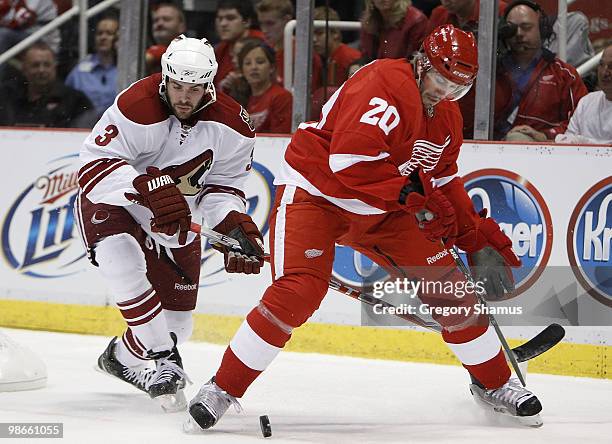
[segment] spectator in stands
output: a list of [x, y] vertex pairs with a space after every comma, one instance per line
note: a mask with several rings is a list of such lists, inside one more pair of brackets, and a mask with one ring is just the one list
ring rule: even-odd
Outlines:
[[236, 70], [236, 67], [233, 62], [233, 48], [237, 40], [248, 37], [265, 38], [261, 30], [251, 29], [256, 22], [256, 14], [253, 6], [250, 1], [238, 0], [220, 0], [217, 6], [215, 21], [216, 31], [221, 41], [215, 47], [215, 54], [218, 65], [218, 70], [214, 82], [217, 88], [228, 74]]
[[[472, 32], [477, 36], [480, 8], [480, 0], [442, 0], [442, 4], [434, 9], [431, 14], [428, 25], [428, 33], [437, 27], [446, 24], [451, 24], [466, 31]], [[476, 82], [468, 93], [458, 101], [463, 118], [463, 131], [465, 139], [473, 139], [473, 134], [474, 118]], [[507, 4], [504, 0], [498, 0], [498, 14], [503, 15]]]
[[292, 103], [292, 94], [276, 82], [275, 67], [275, 51], [262, 41], [253, 39], [245, 43], [238, 56], [239, 67], [243, 76], [230, 93], [248, 112], [257, 133], [290, 133], [291, 129]]
[[377, 58], [398, 58], [409, 57], [414, 51], [418, 50], [424, 37], [427, 35], [428, 18], [418, 9], [413, 7], [410, 0], [366, 0], [364, 13], [361, 20], [362, 24], [360, 40], [360, 48], [363, 55], [369, 60]]
[[[478, 27], [480, 8], [480, 0], [441, 0], [441, 5], [435, 8], [432, 12], [429, 21], [428, 33], [429, 32], [439, 26], [446, 24], [451, 24], [466, 31], [477, 33]], [[504, 0], [499, 0], [498, 10], [501, 16], [504, 12], [507, 4]]]
[[[319, 119], [323, 106], [344, 81], [348, 79], [351, 64], [359, 63], [359, 67], [365, 64], [359, 51], [343, 43], [341, 39], [342, 33], [337, 29], [330, 28], [327, 34], [324, 28], [314, 29], [313, 35], [314, 45], [314, 49], [319, 55], [323, 61], [323, 67], [322, 72], [323, 76], [322, 83], [328, 86], [323, 86], [313, 91], [310, 106], [310, 116], [309, 120], [315, 121]], [[314, 20], [319, 20], [340, 21], [339, 14], [333, 9], [322, 6], [315, 9], [313, 13]]]
[[[274, 50], [276, 54], [276, 73], [278, 83], [283, 84], [284, 78], [284, 31], [285, 25], [294, 17], [294, 8], [291, 0], [261, 0], [256, 6], [257, 15], [260, 26], [265, 36], [265, 40]], [[311, 87], [312, 91], [316, 90], [321, 84], [321, 73], [322, 63], [318, 55], [315, 53], [312, 60], [312, 70]], [[295, 61], [295, 50], [293, 52]]]
[[118, 40], [119, 23], [118, 16], [114, 15], [103, 16], [97, 23], [94, 40], [95, 53], [89, 54], [73, 68], [66, 79], [65, 84], [84, 93], [94, 105], [97, 113], [101, 115], [114, 101], [117, 94], [116, 44]]
[[612, 91], [612, 44], [604, 50], [597, 71], [598, 83], [600, 90], [588, 94], [579, 101], [576, 110], [571, 118], [566, 132], [556, 136], [555, 141], [561, 143], [579, 143], [612, 144]]
[[[340, 86], [347, 78], [347, 71], [350, 64], [361, 57], [361, 53], [355, 49], [342, 42], [342, 33], [337, 29], [330, 28], [328, 32], [323, 28], [318, 28], [313, 30], [313, 43], [314, 49], [319, 55], [323, 63], [323, 73], [324, 75], [323, 84], [330, 86]], [[313, 20], [319, 20], [340, 21], [340, 17], [334, 9], [322, 6], [314, 9], [313, 16]]]
[[75, 121], [86, 112], [94, 108], [88, 98], [81, 92], [66, 86], [56, 79], [56, 62], [54, 52], [45, 42], [37, 42], [22, 53], [22, 71], [26, 82], [21, 89], [12, 94], [0, 93], [0, 124], [5, 125], [63, 127], [69, 127], [76, 126]]
[[239, 68], [238, 54], [239, 54], [243, 47], [248, 42], [262, 42], [264, 39], [253, 37], [247, 37], [245, 38], [241, 38], [234, 42], [231, 53], [233, 70], [229, 72], [219, 84], [218, 88], [224, 92], [229, 93], [237, 82], [242, 78], [242, 73]]
[[152, 73], [161, 71], [161, 57], [172, 40], [182, 34], [186, 32], [186, 22], [184, 14], [180, 6], [171, 1], [163, 1], [155, 4], [151, 10], [151, 19], [152, 33], [154, 44], [147, 49], [146, 54], [146, 61], [147, 73]]
[[516, 25], [518, 29], [516, 35], [507, 40], [509, 51], [499, 61], [497, 71], [494, 128], [496, 139], [528, 141], [540, 141], [553, 140], [557, 134], [564, 133], [578, 102], [587, 92], [586, 88], [575, 68], [557, 58], [542, 45], [552, 31], [552, 25], [537, 3], [526, 0], [517, 0], [508, 6], [505, 12], [505, 17], [508, 22]]
[[[53, 0], [0, 0], [0, 54], [3, 53], [57, 17], [57, 8]], [[54, 53], [57, 53], [60, 43], [60, 31], [56, 29], [42, 39], [51, 47]]]

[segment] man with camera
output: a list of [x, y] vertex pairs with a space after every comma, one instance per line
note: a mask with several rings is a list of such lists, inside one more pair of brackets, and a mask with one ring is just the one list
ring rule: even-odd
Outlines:
[[516, 33], [503, 41], [508, 51], [500, 57], [497, 68], [494, 135], [495, 140], [526, 141], [535, 141], [542, 142], [554, 139], [557, 134], [564, 133], [580, 98], [587, 94], [587, 89], [575, 68], [559, 59], [542, 45], [553, 35], [552, 22], [537, 3], [527, 0], [516, 0], [506, 8], [504, 18], [511, 27], [516, 26]]

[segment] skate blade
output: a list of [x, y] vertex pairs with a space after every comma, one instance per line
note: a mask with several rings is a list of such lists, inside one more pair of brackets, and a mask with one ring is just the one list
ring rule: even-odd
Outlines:
[[473, 397], [477, 404], [485, 410], [489, 412], [496, 413], [502, 415], [506, 418], [510, 418], [518, 424], [524, 426], [532, 428], [538, 428], [543, 425], [543, 421], [539, 413], [535, 415], [529, 416], [518, 416], [513, 414], [504, 408], [500, 407], [496, 407], [486, 402], [482, 399], [474, 392], [475, 388], [473, 389], [470, 387]]
[[497, 413], [499, 413], [514, 420], [519, 424], [527, 427], [536, 428], [543, 426], [543, 421], [539, 413], [535, 415], [529, 416], [518, 416], [513, 414], [505, 409], [501, 408], [493, 408], [492, 410]]
[[187, 420], [183, 422], [182, 427], [184, 433], [189, 434], [195, 435], [202, 434], [206, 433], [206, 430], [202, 429], [194, 419], [190, 416], [189, 416]]
[[521, 425], [532, 428], [538, 428], [542, 426], [543, 425], [543, 421], [539, 413], [535, 415], [531, 416], [526, 416], [522, 417], [518, 416], [513, 416]]
[[173, 413], [186, 410], [188, 404], [183, 390], [178, 390], [176, 394], [161, 395], [155, 398], [155, 399], [159, 404], [162, 409], [165, 413]]

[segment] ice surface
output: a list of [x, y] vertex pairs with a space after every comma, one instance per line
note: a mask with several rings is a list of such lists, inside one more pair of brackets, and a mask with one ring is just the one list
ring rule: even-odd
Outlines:
[[[361, 359], [312, 354], [283, 353], [255, 383], [241, 401], [245, 412], [239, 415], [230, 409], [215, 428], [202, 434], [188, 435], [182, 432], [182, 424], [187, 417], [187, 412], [166, 414], [144, 394], [122, 382], [92, 370], [97, 358], [110, 340], [105, 337], [4, 329], [7, 335], [38, 353], [47, 364], [49, 381], [46, 389], [26, 392], [0, 393], [0, 422], [64, 422], [64, 443], [123, 443], [170, 444], [186, 442], [227, 443], [251, 443], [264, 441], [259, 428], [259, 415], [268, 414], [274, 435], [267, 439], [275, 443], [488, 443], [612, 443], [612, 381], [532, 374], [528, 376], [528, 385], [542, 400], [544, 426], [538, 430], [517, 426], [509, 419], [493, 417], [479, 408], [469, 394], [467, 374], [461, 367]], [[195, 383], [186, 389], [189, 400], [216, 369], [225, 347], [203, 343], [187, 343], [180, 348], [187, 373]]]

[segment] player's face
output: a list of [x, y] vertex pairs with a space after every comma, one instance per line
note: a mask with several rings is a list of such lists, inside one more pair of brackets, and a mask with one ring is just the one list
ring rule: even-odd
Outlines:
[[226, 41], [233, 41], [243, 36], [243, 35], [248, 29], [250, 23], [244, 20], [236, 9], [232, 8], [233, 9], [221, 9], [217, 11], [215, 22], [217, 32], [221, 40]]
[[117, 38], [118, 28], [118, 23], [116, 20], [106, 19], [99, 22], [96, 29], [95, 38], [95, 46], [97, 51], [106, 53], [111, 52], [114, 48], [115, 42]]
[[283, 38], [284, 25], [292, 18], [289, 16], [282, 16], [276, 11], [270, 11], [268, 12], [264, 12], [258, 13], [258, 19], [261, 29], [265, 36], [266, 41], [272, 46], [275, 46], [281, 42]]
[[53, 53], [49, 50], [36, 48], [28, 51], [25, 56], [22, 62], [22, 71], [29, 84], [39, 89], [47, 87], [54, 83], [56, 79], [56, 64]]
[[443, 100], [456, 100], [463, 96], [468, 91], [470, 87], [469, 85], [459, 85], [447, 79], [439, 73], [436, 69], [432, 67], [424, 74], [420, 88], [422, 101], [425, 106], [434, 106]]
[[605, 93], [607, 100], [612, 100], [612, 46], [609, 46], [603, 53], [600, 62], [598, 66], [598, 85], [601, 90]]
[[200, 103], [206, 92], [205, 85], [201, 84], [193, 84], [177, 81], [172, 79], [168, 79], [167, 89], [167, 93], [170, 105], [176, 117], [182, 120], [187, 119], [191, 116], [198, 105]]
[[263, 49], [258, 47], [248, 52], [243, 61], [242, 67], [242, 72], [249, 85], [254, 86], [264, 85], [271, 81], [273, 68]]
[[174, 8], [166, 6], [161, 6], [152, 12], [152, 31], [154, 40], [157, 44], [168, 45], [176, 37], [185, 31], [185, 25], [178, 11]]
[[525, 5], [519, 5], [511, 10], [507, 17], [509, 23], [517, 25], [517, 31], [516, 35], [508, 40], [512, 52], [520, 54], [540, 49], [542, 45], [539, 28], [539, 13]]

